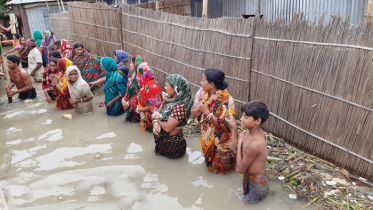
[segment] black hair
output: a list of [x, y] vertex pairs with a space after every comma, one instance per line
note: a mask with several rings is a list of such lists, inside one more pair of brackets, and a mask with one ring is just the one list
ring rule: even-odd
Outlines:
[[116, 56], [116, 49], [113, 53], [114, 56]]
[[57, 46], [61, 46], [61, 41], [55, 41], [54, 44], [55, 45]]
[[11, 55], [7, 56], [7, 59], [11, 61], [13, 63], [17, 63], [19, 65], [21, 61], [20, 60], [16, 55]]
[[61, 56], [60, 52], [57, 50], [53, 50], [52, 52], [51, 50], [50, 56], [55, 58], [59, 58], [58, 59], [63, 57]]
[[132, 56], [132, 63], [136, 64], [135, 63], [136, 56]]
[[26, 40], [24, 41], [27, 41], [26, 38], [21, 36], [19, 39], [19, 40], [24, 39]]
[[217, 89], [222, 90], [226, 89], [228, 87], [228, 83], [225, 80], [225, 75], [223, 71], [218, 69], [207, 69], [204, 71], [204, 75], [206, 76], [208, 82], [213, 83], [214, 83], [217, 88]]
[[58, 59], [57, 58], [53, 58], [49, 60], [49, 63], [52, 62], [56, 64], [58, 63]]
[[263, 102], [259, 101], [252, 101], [248, 103], [243, 105], [242, 108], [242, 113], [243, 111], [246, 115], [247, 116], [251, 116], [256, 120], [260, 118], [262, 119], [261, 124], [263, 124], [269, 117], [269, 111], [267, 107]]
[[73, 49], [75, 49], [79, 47], [85, 48], [84, 47], [84, 45], [80, 42], [76, 42], [75, 44], [74, 42]]
[[15, 33], [12, 35], [18, 39], [22, 36], [21, 35], [17, 33]]

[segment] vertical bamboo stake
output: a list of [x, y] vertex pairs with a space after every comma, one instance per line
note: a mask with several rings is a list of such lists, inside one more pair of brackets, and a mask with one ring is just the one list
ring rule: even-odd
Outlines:
[[207, 19], [208, 15], [208, 0], [203, 0], [203, 7], [202, 18]]
[[159, 1], [157, 0], [156, 3], [156, 11], [159, 12], [160, 10], [159, 5]]
[[261, 11], [261, 0], [256, 0], [256, 16], [259, 17], [260, 17]]
[[61, 4], [64, 12], [66, 12], [64, 6], [63, 0], [61, 0]]
[[373, 0], [369, 0], [367, 5], [367, 9], [365, 15], [365, 21], [368, 22], [373, 22]]
[[59, 0], [57, 0], [59, 11], [61, 14], [61, 8]]
[[50, 12], [49, 6], [47, 0], [45, 0], [47, 6], [48, 12], [49, 14]]
[[127, 0], [122, 0], [122, 5], [127, 5]]
[[138, 4], [141, 4], [141, 0], [138, 0]]

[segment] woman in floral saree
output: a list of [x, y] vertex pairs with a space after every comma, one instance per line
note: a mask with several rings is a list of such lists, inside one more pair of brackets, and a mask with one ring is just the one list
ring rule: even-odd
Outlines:
[[230, 112], [234, 117], [235, 111], [235, 107], [233, 98], [229, 94], [227, 90], [228, 84], [225, 80], [225, 75], [221, 70], [213, 69], [207, 69], [202, 76], [201, 86], [204, 92], [200, 101], [200, 103], [195, 103], [192, 109], [192, 118], [196, 118], [198, 117], [201, 129], [201, 135], [200, 139], [208, 170], [221, 174], [228, 173], [235, 167], [235, 162], [236, 158], [232, 148], [232, 141], [231, 137], [232, 135], [229, 124], [225, 120]]

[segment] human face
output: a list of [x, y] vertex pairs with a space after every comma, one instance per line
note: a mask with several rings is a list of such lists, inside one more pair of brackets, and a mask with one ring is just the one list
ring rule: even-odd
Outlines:
[[209, 83], [205, 75], [203, 73], [202, 78], [201, 83], [200, 83], [202, 87], [202, 89], [206, 92], [210, 92], [211, 88], [212, 90], [212, 84], [214, 83]]
[[26, 44], [26, 42], [25, 38], [21, 38], [20, 41], [21, 46], [22, 45]]
[[169, 97], [172, 98], [176, 98], [176, 92], [174, 87], [172, 87], [166, 80], [165, 85], [165, 90]]
[[43, 32], [43, 36], [46, 40], [47, 37], [47, 34]]
[[135, 71], [135, 66], [133, 62], [132, 63], [132, 59], [131, 62], [130, 67], [131, 71]]
[[118, 63], [118, 59], [116, 55], [113, 56], [113, 57], [116, 63]]
[[52, 49], [59, 50], [61, 46], [55, 45], [51, 46], [54, 48]]
[[83, 55], [84, 53], [84, 51], [83, 47], [79, 46], [81, 47], [76, 48], [75, 51], [76, 55], [79, 56]]
[[57, 64], [53, 62], [50, 62], [49, 65], [51, 69], [51, 72], [56, 72], [57, 70]]
[[13, 35], [13, 39], [16, 40], [18, 38], [14, 36]]
[[247, 116], [243, 111], [243, 114], [240, 120], [241, 122], [241, 126], [244, 128], [250, 129], [260, 125], [261, 122], [261, 118], [256, 119], [258, 120], [253, 120], [255, 119], [251, 116]]
[[7, 63], [8, 69], [12, 70], [16, 68], [18, 66], [17, 63], [13, 63], [12, 61], [8, 60]]
[[76, 70], [72, 70], [69, 75], [69, 77], [68, 77], [71, 82], [73, 82], [77, 81], [78, 77], [78, 74]]

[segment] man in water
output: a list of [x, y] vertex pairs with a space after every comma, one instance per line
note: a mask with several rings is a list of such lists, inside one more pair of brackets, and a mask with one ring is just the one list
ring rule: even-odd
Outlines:
[[[19, 67], [20, 61], [20, 59], [15, 55], [11, 55], [7, 57], [8, 60], [7, 65], [9, 70], [10, 80], [11, 83], [7, 85], [5, 89], [6, 89], [7, 95], [10, 98], [17, 94], [19, 94], [19, 98], [22, 100], [35, 98], [37, 94], [35, 90], [32, 85], [31, 79], [28, 73], [23, 69]], [[18, 90], [14, 91], [13, 92], [12, 88], [16, 85], [17, 89]]]

